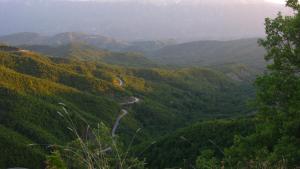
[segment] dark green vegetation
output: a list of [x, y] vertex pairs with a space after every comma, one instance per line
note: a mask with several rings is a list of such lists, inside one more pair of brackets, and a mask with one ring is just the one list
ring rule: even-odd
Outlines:
[[263, 122], [257, 126], [256, 132], [247, 136], [236, 139], [234, 145], [226, 151], [226, 156], [232, 163], [237, 164], [244, 165], [250, 160], [254, 160], [261, 163], [268, 162], [271, 166], [281, 162], [285, 162], [289, 168], [294, 168], [299, 167], [300, 163], [300, 87], [299, 69], [300, 69], [299, 59], [300, 53], [300, 37], [298, 36], [300, 32], [300, 8], [298, 0], [288, 0], [287, 5], [295, 11], [294, 16], [283, 17], [280, 13], [276, 19], [266, 19], [266, 31], [267, 35], [266, 39], [260, 41], [261, 45], [266, 48], [267, 52], [266, 59], [274, 62], [268, 66], [268, 72], [257, 79], [256, 83], [257, 89], [257, 107], [259, 111], [257, 118]]
[[257, 109], [257, 114], [250, 119], [241, 119], [222, 121], [205, 122], [180, 130], [161, 139], [148, 150], [145, 153], [151, 167], [156, 168], [168, 167], [208, 169], [215, 168], [273, 168], [277, 169], [282, 168], [298, 168], [300, 165], [300, 99], [300, 84], [299, 71], [300, 41], [299, 37], [300, 29], [300, 6], [297, 0], [289, 0], [286, 5], [295, 10], [295, 15], [286, 17], [279, 14], [277, 18], [273, 19], [266, 19], [266, 29], [267, 37], [259, 42], [267, 51], [266, 60], [271, 62], [266, 73], [256, 79], [257, 96], [254, 104]]
[[206, 150], [211, 150], [215, 156], [219, 159], [223, 157], [223, 148], [233, 145], [233, 137], [237, 134], [246, 135], [254, 131], [254, 120], [250, 119], [237, 119], [235, 120], [218, 120], [201, 122], [192, 125], [186, 128], [180, 130], [172, 134], [165, 137], [161, 138], [154, 144], [150, 148], [143, 152], [145, 157], [149, 163], [150, 168], [191, 168], [195, 168], [195, 162], [198, 155], [202, 152]]
[[[207, 119], [238, 116], [251, 113], [251, 109], [245, 107], [247, 100], [253, 96], [253, 90], [248, 81], [236, 80], [227, 74], [220, 71], [207, 68], [166, 69], [158, 68], [128, 68], [110, 65], [99, 61], [91, 61], [87, 59], [80, 59], [64, 57], [49, 57], [29, 51], [13, 47], [1, 46], [0, 57], [0, 106], [1, 138], [0, 149], [7, 153], [1, 153], [1, 168], [6, 167], [21, 166], [31, 168], [39, 168], [44, 165], [45, 155], [50, 150], [43, 146], [37, 146], [29, 147], [28, 144], [65, 144], [73, 140], [65, 123], [56, 112], [60, 107], [58, 103], [65, 103], [78, 127], [83, 135], [86, 125], [82, 119], [94, 126], [99, 122], [103, 122], [110, 128], [119, 114], [121, 108], [119, 104], [131, 96], [139, 97], [141, 102], [129, 108], [129, 114], [122, 120], [119, 132], [124, 142], [128, 142], [137, 128], [142, 128], [142, 132], [135, 142], [137, 144], [184, 126], [201, 119]], [[124, 86], [119, 86], [118, 77], [124, 81]], [[232, 71], [231, 73], [238, 75], [239, 71]], [[84, 56], [76, 53], [71, 56]]]

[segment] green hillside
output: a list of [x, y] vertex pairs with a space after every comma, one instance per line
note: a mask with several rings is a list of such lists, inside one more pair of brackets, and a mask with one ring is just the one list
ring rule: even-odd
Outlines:
[[[0, 57], [0, 98], [0, 106], [1, 138], [0, 148], [8, 153], [2, 154], [0, 168], [6, 167], [21, 166], [31, 168], [36, 168], [43, 165], [43, 160], [47, 151], [44, 146], [38, 147], [28, 147], [27, 144], [64, 144], [73, 140], [65, 123], [56, 112], [60, 109], [59, 103], [64, 103], [72, 114], [72, 118], [78, 126], [79, 130], [83, 132], [86, 125], [81, 119], [85, 119], [90, 125], [95, 125], [100, 122], [104, 122], [110, 128], [119, 114], [121, 108], [119, 104], [131, 96], [135, 96], [141, 99], [141, 102], [128, 108], [130, 113], [124, 118], [118, 131], [123, 141], [129, 141], [136, 129], [141, 127], [143, 132], [136, 140], [137, 144], [189, 124], [200, 119], [206, 119], [235, 116], [251, 112], [251, 109], [244, 108], [248, 99], [253, 97], [253, 90], [247, 81], [242, 82], [233, 80], [221, 72], [215, 70], [199, 68], [173, 69], [145, 68], [128, 68], [110, 65], [100, 62], [82, 61], [74, 59], [48, 57], [29, 51], [13, 47], [1, 46]], [[12, 137], [17, 137], [20, 141], [7, 144]], [[119, 77], [125, 82], [123, 87], [118, 82]], [[27, 159], [30, 154], [31, 160], [38, 159], [33, 162]], [[18, 155], [18, 160], [13, 159]]]
[[[195, 168], [197, 158], [203, 151], [208, 150], [212, 150], [217, 158], [221, 159], [224, 157], [223, 150], [225, 147], [229, 147], [233, 145], [235, 135], [242, 135], [244, 136], [254, 131], [254, 120], [250, 119], [237, 119], [233, 120], [219, 120], [207, 121], [199, 122], [188, 127], [177, 131], [155, 140], [155, 144], [147, 143], [144, 145], [152, 145], [148, 149], [144, 151], [142, 155], [147, 159], [148, 167], [157, 169], [162, 168]], [[143, 146], [137, 148], [137, 153], [142, 152]]]
[[23, 48], [33, 51], [38, 52], [42, 54], [47, 55], [54, 57], [65, 58], [74, 60], [89, 61], [98, 61], [107, 63], [111, 64], [127, 66], [136, 67], [151, 67], [156, 66], [156, 64], [150, 60], [145, 57], [140, 53], [129, 52], [125, 53], [116, 52], [112, 52], [105, 50], [101, 50], [91, 46], [87, 45], [84, 43], [72, 43], [68, 44], [55, 46], [39, 45], [32, 45], [20, 46]]

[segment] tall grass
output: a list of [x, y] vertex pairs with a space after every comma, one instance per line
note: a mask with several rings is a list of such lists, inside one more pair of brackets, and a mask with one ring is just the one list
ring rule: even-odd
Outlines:
[[74, 141], [73, 141], [65, 146], [61, 146], [55, 145], [51, 146], [54, 151], [53, 151], [52, 155], [48, 157], [47, 164], [47, 169], [64, 169], [63, 165], [67, 168], [82, 169], [143, 169], [145, 165], [144, 161], [140, 161], [136, 158], [130, 156], [130, 152], [132, 144], [137, 134], [140, 130], [138, 129], [132, 139], [130, 143], [126, 148], [118, 141], [118, 137], [112, 136], [110, 130], [104, 123], [99, 123], [96, 128], [92, 128], [82, 119], [87, 126], [84, 132], [79, 131], [74, 121], [72, 120], [71, 115], [64, 104], [60, 103], [62, 107], [61, 111], [56, 112], [61, 116], [68, 125], [68, 129], [74, 137]]

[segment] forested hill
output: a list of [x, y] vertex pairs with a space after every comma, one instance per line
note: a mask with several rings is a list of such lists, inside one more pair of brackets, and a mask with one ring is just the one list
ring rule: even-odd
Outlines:
[[261, 47], [258, 46], [257, 41], [258, 39], [255, 38], [251, 39], [245, 39], [229, 41], [200, 41], [184, 43], [183, 44], [171, 45], [160, 49], [149, 54], [148, 55], [149, 57], [158, 62], [171, 65], [199, 66], [219, 66], [225, 64], [244, 64], [252, 68], [257, 69], [261, 71], [265, 67], [266, 63], [264, 59], [265, 50]]
[[[254, 91], [247, 81], [236, 80], [221, 71], [204, 68], [166, 69], [158, 68], [129, 68], [107, 64], [102, 62], [73, 60], [74, 59], [48, 57], [31, 51], [13, 47], [1, 46], [0, 51], [0, 108], [1, 136], [0, 147], [2, 151], [0, 161], [0, 168], [19, 166], [30, 168], [40, 168], [45, 158], [45, 146], [29, 147], [28, 144], [65, 144], [73, 140], [67, 129], [67, 125], [56, 112], [61, 108], [58, 103], [64, 103], [72, 114], [72, 118], [76, 123], [81, 132], [86, 127], [82, 119], [92, 125], [102, 122], [111, 128], [121, 110], [120, 103], [132, 96], [138, 97], [141, 101], [128, 109], [129, 113], [122, 121], [116, 134], [120, 134], [123, 141], [127, 142], [137, 128], [142, 128], [142, 132], [137, 139], [137, 144], [149, 139], [163, 134], [201, 119], [239, 116], [253, 111], [245, 107], [247, 100], [253, 97]], [[120, 78], [125, 84], [120, 86]]]
[[256, 73], [260, 73], [264, 70], [266, 63], [264, 59], [265, 50], [257, 44], [257, 38], [252, 38], [228, 41], [199, 41], [183, 43], [179, 43], [174, 40], [148, 41], [132, 41], [134, 42], [116, 40], [112, 38], [99, 35], [85, 34], [86, 33], [68, 32], [62, 33], [52, 36], [45, 36], [35, 33], [26, 32], [2, 36], [0, 38], [0, 42], [6, 43], [10, 45], [17, 46], [38, 52], [47, 55], [59, 57], [80, 59], [81, 60], [104, 61], [108, 63], [129, 66], [153, 67], [158, 65], [163, 66], [176, 66], [183, 67], [196, 66], [219, 67], [225, 66], [231, 64], [242, 64]]
[[158, 65], [149, 59], [144, 57], [142, 53], [132, 52], [113, 52], [106, 50], [99, 49], [81, 42], [77, 43], [70, 43], [63, 45], [54, 46], [42, 45], [24, 45], [20, 46], [20, 47], [46, 55], [54, 57], [63, 58], [74, 60], [89, 61], [98, 61], [107, 63], [111, 64], [127, 66], [132, 67], [154, 67]]

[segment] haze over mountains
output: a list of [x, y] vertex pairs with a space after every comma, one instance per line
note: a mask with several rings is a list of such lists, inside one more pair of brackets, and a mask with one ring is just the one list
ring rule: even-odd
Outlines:
[[35, 33], [20, 33], [3, 36], [0, 36], [0, 42], [15, 46], [19, 46], [27, 49], [51, 56], [69, 58], [75, 58], [80, 60], [99, 61], [104, 61], [113, 64], [132, 66], [136, 65], [143, 66], [166, 65], [185, 67], [194, 66], [222, 67], [222, 65], [238, 64], [242, 64], [249, 68], [259, 72], [264, 68], [266, 63], [264, 59], [265, 50], [257, 45], [257, 38], [252, 38], [228, 41], [211, 41], [211, 40], [180, 43], [171, 40], [165, 41], [136, 41], [132, 42], [119, 40], [112, 38], [99, 35], [92, 35], [83, 33], [67, 32], [51, 36], [45, 36]]
[[250, 38], [248, 39], [244, 39], [228, 41], [198, 41], [185, 43], [174, 45], [167, 46], [155, 51], [149, 53], [148, 56], [157, 62], [172, 65], [198, 66], [214, 66], [218, 67], [222, 65], [231, 64], [244, 64], [252, 68], [260, 70], [264, 68], [266, 63], [264, 59], [265, 50], [256, 43], [258, 39], [254, 38]]
[[180, 41], [205, 40], [210, 39], [224, 40], [240, 38], [255, 37], [260, 37], [264, 35], [264, 27], [263, 23], [265, 17], [274, 16], [279, 11], [284, 9], [283, 5], [264, 3], [256, 3], [259, 1], [172, 1], [117, 1], [120, 3], [114, 3], [111, 1], [48, 1], [27, 0], [21, 1], [16, 0], [2, 1], [0, 7], [0, 22], [5, 24], [1, 25], [0, 34], [2, 35], [19, 32], [38, 32], [45, 35], [54, 34], [62, 32], [85, 32], [91, 34], [99, 34], [125, 40], [155, 40], [176, 39]]
[[61, 33], [51, 36], [45, 36], [37, 33], [29, 32], [21, 32], [23, 33], [18, 33], [2, 36], [0, 36], [0, 42], [6, 43], [10, 45], [18, 46], [22, 46], [26, 45], [27, 46], [33, 45], [54, 46], [66, 45], [76, 43], [83, 44], [95, 47], [99, 49], [102, 49], [116, 51], [133, 51], [137, 52], [152, 51], [169, 45], [176, 44], [176, 41], [172, 40], [158, 41], [135, 41], [131, 42], [122, 40], [115, 39], [110, 37], [100, 35], [75, 32], [67, 32]]

